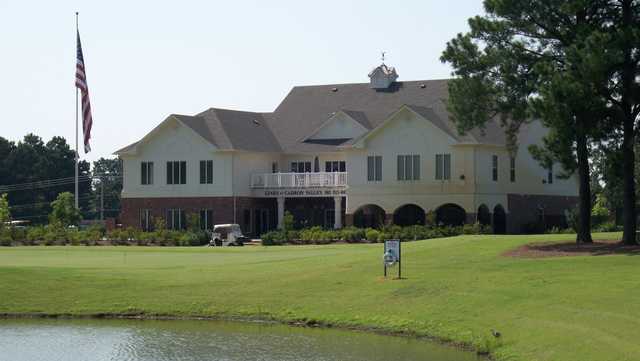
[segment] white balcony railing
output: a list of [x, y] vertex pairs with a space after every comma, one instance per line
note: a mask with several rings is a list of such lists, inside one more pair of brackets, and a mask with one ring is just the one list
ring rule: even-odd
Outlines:
[[343, 187], [347, 186], [347, 172], [316, 172], [314, 173], [273, 173], [253, 174], [251, 178], [251, 188], [306, 188], [329, 187]]

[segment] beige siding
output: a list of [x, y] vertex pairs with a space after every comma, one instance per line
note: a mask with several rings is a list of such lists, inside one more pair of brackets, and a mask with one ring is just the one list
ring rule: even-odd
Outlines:
[[[137, 147], [137, 152], [133, 155], [123, 156], [124, 175], [123, 198], [151, 197], [196, 197], [229, 196], [232, 190], [232, 157], [230, 153], [216, 152], [214, 147], [196, 134], [189, 128], [182, 126], [174, 120], [170, 119], [145, 141]], [[166, 181], [166, 161], [187, 161], [187, 184], [181, 185], [168, 185]], [[199, 184], [199, 160], [213, 160], [213, 184]], [[154, 163], [154, 181], [152, 185], [142, 185], [140, 165], [142, 161]]]

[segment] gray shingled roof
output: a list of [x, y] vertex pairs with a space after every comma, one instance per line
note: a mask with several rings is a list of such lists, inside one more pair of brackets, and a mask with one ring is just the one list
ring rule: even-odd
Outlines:
[[[404, 105], [431, 121], [438, 127], [460, 142], [505, 145], [505, 133], [496, 122], [489, 122], [484, 130], [475, 129], [463, 135], [459, 134], [446, 109], [448, 93], [447, 80], [426, 80], [421, 81], [394, 82], [388, 89], [372, 89], [369, 83], [339, 84], [294, 87], [273, 113], [260, 113], [211, 108], [194, 116], [173, 115], [220, 149], [253, 151], [260, 152], [277, 152], [298, 153], [339, 151], [341, 147], [351, 145], [356, 140], [350, 139], [340, 139], [320, 141], [303, 141], [338, 111], [343, 111], [369, 130], [376, 128]], [[120, 150], [128, 150], [136, 143]]]
[[271, 131], [265, 118], [263, 113], [239, 111], [225, 109], [211, 108], [197, 115], [197, 117], [204, 119], [204, 122], [214, 138], [214, 144], [222, 149], [251, 151], [262, 152], [280, 152], [281, 150], [277, 140]]
[[449, 118], [449, 113], [446, 108], [446, 101], [448, 97], [448, 80], [425, 80], [418, 81], [394, 82], [389, 89], [379, 90], [370, 88], [370, 83], [338, 84], [294, 87], [274, 112], [269, 124], [285, 152], [324, 152], [337, 150], [336, 145], [319, 144], [299, 141], [315, 130], [334, 112], [342, 109], [350, 115], [357, 114], [356, 120], [366, 119], [367, 128], [372, 129], [380, 125], [393, 113], [405, 104], [426, 117], [455, 138], [462, 142], [488, 142], [492, 144], [504, 144], [504, 133], [497, 125], [489, 124], [484, 135], [479, 131], [473, 131], [465, 135], [459, 135], [455, 126]]

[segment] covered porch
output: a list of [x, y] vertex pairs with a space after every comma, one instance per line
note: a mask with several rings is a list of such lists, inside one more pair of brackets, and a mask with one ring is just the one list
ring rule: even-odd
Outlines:
[[347, 172], [307, 172], [305, 173], [277, 173], [253, 174], [251, 178], [251, 187], [253, 195], [260, 198], [275, 198], [277, 205], [277, 228], [282, 229], [284, 225], [284, 215], [287, 210], [294, 216], [294, 223], [296, 228], [315, 226], [338, 229], [342, 228], [344, 223], [346, 204]]

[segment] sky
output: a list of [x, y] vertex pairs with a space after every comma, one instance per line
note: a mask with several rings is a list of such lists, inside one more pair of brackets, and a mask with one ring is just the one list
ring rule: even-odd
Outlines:
[[294, 85], [303, 85], [368, 82], [367, 73], [380, 63], [381, 50], [386, 52], [386, 64], [396, 67], [401, 81], [449, 78], [452, 69], [438, 60], [447, 41], [468, 29], [467, 19], [482, 13], [482, 0], [437, 1], [433, 0], [341, 1], [270, 0], [148, 1], [65, 1], [0, 0], [0, 105], [3, 114], [0, 121], [0, 136], [16, 141], [29, 133], [35, 133], [46, 141], [57, 135], [65, 137], [70, 144], [75, 145], [75, 11], [79, 12], [79, 23], [94, 121], [90, 153], [80, 156], [90, 162], [101, 157], [111, 157], [114, 151], [138, 140], [172, 113], [193, 115], [211, 107], [253, 111], [273, 111]]

